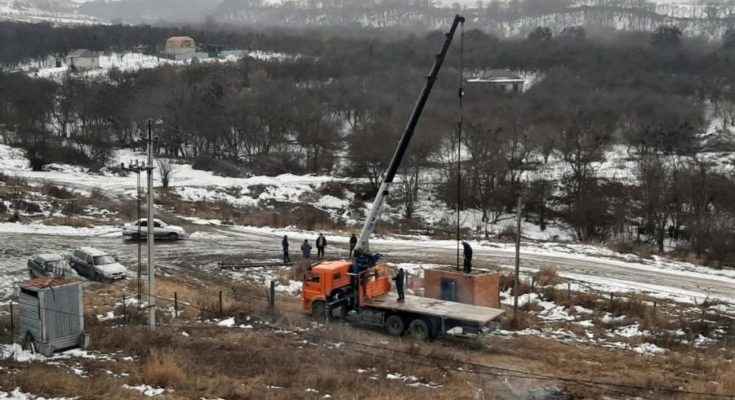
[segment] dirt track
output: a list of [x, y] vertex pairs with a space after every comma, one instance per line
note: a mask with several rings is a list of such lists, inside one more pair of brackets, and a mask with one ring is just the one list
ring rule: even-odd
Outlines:
[[[715, 274], [705, 279], [692, 277], [665, 270], [642, 269], [640, 264], [623, 262], [612, 259], [575, 259], [575, 255], [563, 255], [557, 256], [522, 253], [522, 268], [539, 268], [545, 266], [556, 266], [562, 275], [567, 274], [579, 282], [605, 282], [645, 291], [672, 292], [679, 295], [703, 298], [709, 295], [729, 300], [735, 305], [735, 287], [732, 280]], [[155, 260], [159, 268], [176, 269], [201, 268], [212, 269], [218, 261], [275, 260], [280, 259], [280, 235], [274, 234], [245, 232], [226, 227], [199, 226], [192, 229], [198, 232], [193, 238], [175, 242], [157, 241]], [[23, 279], [27, 276], [26, 263], [29, 256], [35, 253], [46, 252], [68, 253], [81, 246], [90, 246], [103, 249], [119, 256], [124, 265], [135, 271], [137, 266], [137, 243], [118, 236], [81, 237], [28, 234], [4, 234], [0, 250], [0, 271], [5, 279], [0, 284], [0, 299], [4, 299], [11, 294], [11, 288], [1, 288], [11, 282]], [[378, 244], [385, 259], [391, 261], [453, 264], [456, 259], [456, 250], [449, 248], [435, 248], [428, 242], [408, 241], [404, 244], [391, 241]], [[479, 266], [498, 265], [508, 269], [514, 264], [513, 251], [481, 247], [475, 249], [475, 264]], [[333, 240], [327, 250], [327, 257], [346, 257], [346, 238]], [[290, 237], [292, 254], [298, 253], [298, 247], [305, 237], [300, 235]], [[143, 242], [142, 257], [144, 263], [146, 251]]]

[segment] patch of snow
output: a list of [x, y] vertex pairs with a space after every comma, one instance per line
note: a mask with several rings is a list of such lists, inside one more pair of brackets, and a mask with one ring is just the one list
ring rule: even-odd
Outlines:
[[320, 198], [313, 206], [320, 208], [335, 209], [343, 209], [349, 206], [349, 200], [345, 199], [340, 199], [336, 197], [329, 195], [325, 195]]
[[80, 228], [65, 226], [44, 225], [36, 222], [28, 224], [3, 222], [5, 223], [0, 223], [0, 233], [28, 234], [62, 236], [94, 237], [112, 237], [121, 235], [120, 228], [112, 226], [99, 226], [92, 228]]
[[121, 386], [125, 389], [137, 391], [143, 395], [147, 397], [154, 397], [162, 395], [167, 389], [161, 388], [155, 388], [149, 385], [143, 385], [133, 386], [124, 384]]
[[645, 336], [646, 332], [639, 331], [640, 325], [636, 323], [628, 326], [621, 327], [615, 330], [614, 334], [618, 336], [630, 338], [631, 337], [636, 337]]
[[25, 350], [18, 344], [6, 344], [0, 345], [0, 360], [10, 360], [18, 362], [22, 362], [43, 361], [47, 358], [37, 353], [34, 353], [29, 350]]
[[232, 317], [221, 321], [217, 323], [217, 326], [226, 327], [233, 327], [235, 326], [235, 322], [234, 317]]
[[638, 353], [643, 354], [661, 354], [666, 352], [666, 349], [660, 348], [654, 344], [648, 343], [643, 343], [643, 344], [633, 347], [632, 350]]
[[41, 396], [31, 394], [23, 392], [20, 387], [19, 387], [11, 392], [0, 391], [0, 400], [69, 400], [78, 399], [78, 397], [49, 398]]

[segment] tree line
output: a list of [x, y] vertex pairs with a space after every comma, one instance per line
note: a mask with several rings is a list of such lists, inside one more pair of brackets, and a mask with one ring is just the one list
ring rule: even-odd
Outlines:
[[[720, 47], [694, 46], [673, 27], [662, 27], [653, 33], [624, 33], [602, 40], [588, 39], [580, 27], [557, 34], [540, 27], [525, 38], [501, 39], [477, 30], [465, 32], [463, 64], [455, 45], [420, 123], [401, 171], [400, 188], [393, 200], [407, 218], [413, 218], [420, 191], [432, 192], [450, 207], [457, 205], [457, 183], [461, 183], [461, 206], [482, 211], [490, 221], [513, 209], [518, 195], [526, 199], [526, 213], [543, 227], [552, 219], [562, 220], [574, 229], [579, 240], [639, 239], [662, 252], [667, 237], [686, 239], [693, 253], [716, 260], [731, 260], [734, 246], [735, 186], [730, 165], [718, 154], [732, 150], [731, 127], [735, 119], [734, 52], [728, 43]], [[26, 148], [35, 169], [51, 162], [70, 162], [100, 167], [107, 162], [112, 148], [138, 146], [149, 119], [153, 121], [159, 155], [192, 160], [198, 165], [225, 174], [317, 173], [365, 178], [367, 198], [376, 189], [443, 36], [440, 31], [388, 40], [373, 36], [300, 36], [290, 44], [293, 57], [268, 61], [246, 58], [234, 63], [195, 63], [186, 67], [166, 66], [127, 72], [113, 70], [103, 78], [70, 73], [57, 80], [37, 79], [21, 73], [0, 73], [0, 125], [4, 142]], [[461, 141], [458, 134], [460, 65], [464, 67], [464, 77], [479, 76], [493, 68], [505, 68], [535, 77], [536, 82], [523, 93], [507, 92], [490, 85], [463, 83], [465, 90]], [[259, 43], [288, 43], [288, 33], [258, 33]], [[613, 153], [625, 164], [620, 168], [610, 165]], [[247, 41], [253, 33], [234, 34], [237, 41]], [[462, 171], [457, 173], [457, 153], [462, 148]], [[112, 49], [114, 34], [105, 37]]]

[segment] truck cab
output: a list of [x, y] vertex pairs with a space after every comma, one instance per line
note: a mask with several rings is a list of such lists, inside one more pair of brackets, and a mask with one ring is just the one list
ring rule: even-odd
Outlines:
[[312, 315], [319, 316], [323, 315], [328, 305], [336, 300], [345, 299], [350, 296], [352, 289], [352, 278], [350, 274], [352, 263], [348, 261], [324, 261], [308, 269], [305, 274], [302, 290], [302, 306], [304, 310], [310, 311]]

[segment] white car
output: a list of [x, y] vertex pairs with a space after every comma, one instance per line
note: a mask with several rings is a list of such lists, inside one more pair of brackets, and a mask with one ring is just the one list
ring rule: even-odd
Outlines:
[[125, 279], [128, 270], [116, 260], [116, 258], [103, 251], [89, 247], [84, 247], [73, 251], [69, 258], [69, 263], [74, 270], [81, 275], [96, 281], [114, 280]]
[[[158, 219], [154, 219], [154, 235], [157, 240], [163, 238], [173, 241], [189, 237], [183, 228], [173, 225], [169, 225]], [[122, 235], [127, 238], [138, 240], [143, 239], [147, 239], [148, 231], [148, 226], [147, 219], [140, 219], [140, 220], [127, 224], [123, 226]]]

